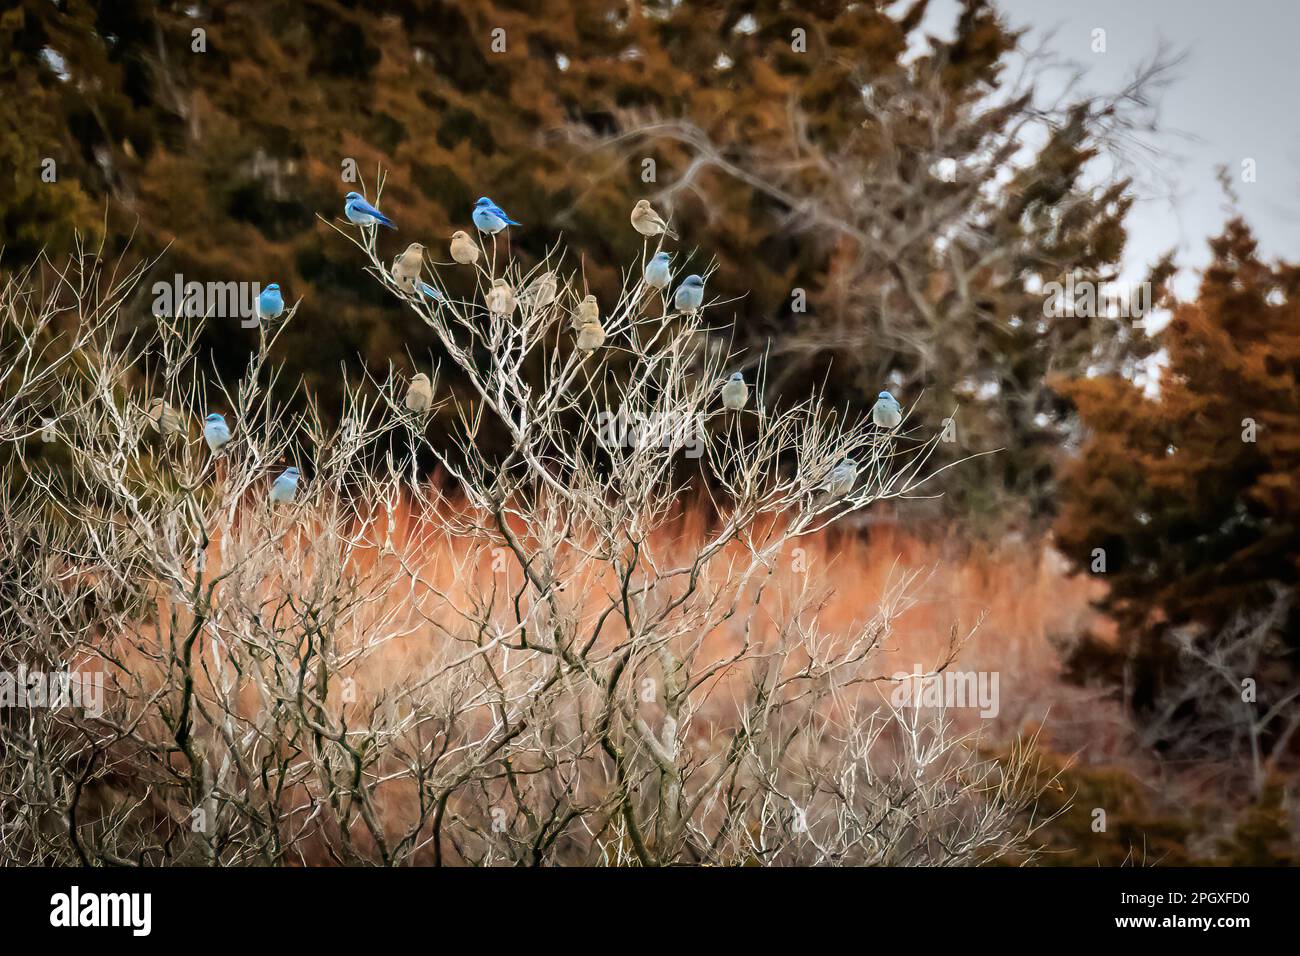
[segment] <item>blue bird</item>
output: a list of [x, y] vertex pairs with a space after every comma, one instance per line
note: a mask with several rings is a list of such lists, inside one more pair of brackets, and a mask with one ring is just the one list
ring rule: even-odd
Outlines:
[[696, 312], [702, 307], [704, 288], [704, 281], [701, 276], [693, 274], [687, 277], [677, 289], [674, 298], [674, 306], [676, 310], [683, 312]]
[[223, 416], [217, 413], [211, 413], [205, 417], [204, 437], [214, 455], [221, 453], [222, 449], [231, 439], [231, 431]]
[[656, 254], [645, 267], [644, 278], [647, 285], [657, 289], [664, 289], [670, 285], [672, 277], [669, 253], [661, 251]]
[[521, 224], [510, 217], [488, 197], [481, 197], [477, 200], [472, 214], [472, 218], [476, 226], [481, 232], [494, 235], [511, 225], [517, 226]]
[[300, 471], [295, 467], [288, 467], [274, 482], [269, 492], [269, 500], [273, 503], [291, 503], [295, 500]]
[[382, 224], [392, 229], [396, 229], [391, 220], [375, 207], [367, 202], [364, 197], [355, 192], [349, 192], [345, 198], [344, 212], [349, 221], [362, 226], [372, 226], [376, 224]]
[[272, 283], [264, 288], [257, 299], [256, 309], [259, 318], [265, 321], [277, 319], [284, 311], [284, 302], [278, 284]]
[[416, 285], [421, 295], [435, 302], [440, 303], [444, 300], [444, 296], [440, 291], [426, 283], [421, 281]]
[[871, 413], [874, 424], [887, 429], [897, 428], [902, 419], [902, 409], [897, 400], [886, 390], [879, 393], [877, 402], [873, 405]]

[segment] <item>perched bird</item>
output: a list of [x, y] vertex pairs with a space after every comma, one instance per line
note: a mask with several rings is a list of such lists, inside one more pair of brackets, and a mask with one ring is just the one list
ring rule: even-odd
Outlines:
[[877, 402], [873, 405], [871, 413], [873, 421], [876, 425], [891, 430], [899, 426], [902, 420], [902, 410], [900, 404], [887, 390], [879, 393]]
[[516, 304], [515, 296], [513, 291], [504, 279], [498, 278], [493, 281], [492, 286], [486, 296], [486, 303], [491, 314], [495, 316], [509, 317], [514, 311]]
[[557, 293], [557, 279], [555, 273], [551, 271], [547, 271], [534, 282], [530, 288], [528, 294], [530, 302], [533, 308], [545, 308], [555, 301]]
[[274, 320], [284, 312], [284, 302], [278, 284], [272, 282], [262, 290], [258, 297], [256, 304], [256, 310], [259, 318], [264, 321]]
[[656, 210], [650, 205], [649, 200], [641, 199], [635, 205], [631, 214], [631, 224], [637, 232], [646, 237], [653, 237], [664, 233], [668, 238], [676, 240], [678, 236]]
[[477, 200], [472, 214], [472, 218], [477, 228], [482, 232], [493, 235], [512, 225], [517, 226], [522, 224], [511, 218], [488, 197], [481, 197]]
[[416, 292], [416, 283], [422, 270], [424, 246], [417, 242], [413, 242], [408, 245], [407, 249], [395, 258], [391, 270], [394, 281], [403, 292], [412, 293]]
[[211, 413], [205, 417], [204, 437], [211, 451], [215, 455], [220, 453], [224, 447], [231, 439], [231, 431], [223, 416], [217, 413]]
[[423, 414], [429, 410], [433, 402], [433, 391], [431, 381], [425, 373], [417, 373], [411, 379], [404, 398], [404, 403], [407, 409], [417, 414]]
[[292, 503], [296, 496], [299, 477], [299, 470], [295, 467], [287, 467], [274, 481], [269, 492], [269, 500], [273, 503]]
[[580, 329], [584, 326], [599, 322], [600, 315], [598, 302], [594, 294], [588, 294], [580, 303], [571, 317], [571, 326], [575, 331]]
[[176, 409], [161, 398], [154, 398], [151, 402], [147, 413], [153, 428], [158, 431], [166, 438], [184, 431], [183, 419]]
[[852, 457], [846, 457], [831, 470], [826, 486], [829, 498], [836, 499], [848, 495], [852, 490], [857, 478], [857, 463]]
[[738, 411], [744, 408], [747, 402], [749, 390], [741, 372], [737, 371], [733, 373], [722, 387], [722, 400], [725, 408], [732, 411]]
[[460, 264], [476, 264], [480, 256], [480, 248], [465, 231], [459, 230], [452, 235], [450, 249], [453, 260]]
[[646, 284], [655, 289], [665, 289], [670, 285], [672, 278], [669, 253], [660, 250], [650, 261], [646, 266], [644, 272], [644, 277]]
[[601, 347], [605, 343], [606, 333], [598, 320], [582, 325], [578, 330], [576, 344], [578, 349], [584, 352], [591, 352]]
[[676, 310], [683, 312], [697, 312], [701, 307], [703, 302], [704, 280], [698, 275], [693, 274], [687, 277], [677, 288], [674, 298], [674, 306]]
[[444, 301], [444, 296], [440, 291], [426, 283], [421, 281], [417, 283], [417, 289], [421, 295], [435, 302], [440, 302]]
[[392, 229], [396, 229], [391, 220], [374, 206], [370, 204], [359, 194], [355, 192], [349, 192], [345, 198], [344, 212], [349, 221], [362, 226], [384, 225]]

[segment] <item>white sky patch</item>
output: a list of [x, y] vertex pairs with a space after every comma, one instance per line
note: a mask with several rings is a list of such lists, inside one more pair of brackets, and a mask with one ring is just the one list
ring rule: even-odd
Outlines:
[[62, 55], [52, 48], [47, 46], [41, 50], [41, 58], [55, 73], [60, 80], [65, 82], [70, 79], [70, 74], [66, 67], [66, 60]]

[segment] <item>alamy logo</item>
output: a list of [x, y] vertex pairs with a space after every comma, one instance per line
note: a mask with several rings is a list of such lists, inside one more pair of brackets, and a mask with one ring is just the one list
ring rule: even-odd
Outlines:
[[705, 428], [703, 415], [675, 414], [645, 415], [639, 412], [628, 412], [625, 408], [614, 412], [602, 411], [597, 414], [598, 441], [605, 449], [618, 448], [634, 449], [658, 447], [668, 449], [677, 448], [682, 450], [686, 458], [697, 459], [703, 456]]
[[158, 317], [173, 318], [183, 317], [238, 318], [244, 327], [255, 327], [259, 322], [257, 303], [262, 291], [261, 283], [232, 281], [222, 282], [186, 282], [181, 274], [176, 274], [171, 282], [159, 281], [153, 285], [153, 314]]
[[1142, 282], [1129, 285], [1113, 282], [1096, 282], [1088, 280], [1076, 280], [1073, 275], [1068, 275], [1064, 284], [1055, 281], [1047, 283], [1042, 288], [1044, 317], [1096, 318], [1101, 317], [1126, 318], [1141, 318], [1150, 311], [1152, 304], [1152, 291], [1150, 282]]
[[102, 716], [104, 699], [104, 674], [100, 672], [82, 672], [60, 671], [56, 672], [28, 671], [25, 665], [20, 665], [17, 672], [0, 671], [0, 708], [55, 709], [78, 707], [91, 717]]
[[995, 718], [999, 712], [999, 672], [964, 672], [947, 670], [937, 673], [923, 671], [920, 664], [915, 664], [913, 672], [896, 672], [892, 678], [897, 683], [891, 694], [891, 703], [897, 708], [978, 708], [981, 718]]
[[134, 936], [148, 936], [151, 931], [151, 893], [112, 893], [82, 892], [74, 884], [68, 893], [56, 893], [51, 898], [50, 924], [54, 927], [66, 928], [85, 927], [130, 927]]

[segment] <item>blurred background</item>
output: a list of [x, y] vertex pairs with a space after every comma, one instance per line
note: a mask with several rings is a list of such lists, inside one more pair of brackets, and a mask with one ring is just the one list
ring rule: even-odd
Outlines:
[[[278, 347], [285, 397], [338, 408], [344, 382], [438, 362], [435, 336], [362, 272], [350, 246], [329, 227], [351, 189], [374, 199], [379, 170], [387, 176], [381, 204], [400, 229], [379, 239], [385, 257], [419, 239], [440, 262], [478, 195], [488, 195], [524, 224], [509, 240], [525, 262], [538, 262], [562, 237], [578, 282], [610, 301], [643, 248], [627, 217], [635, 200], [648, 197], [682, 232], [678, 249], [710, 277], [720, 334], [750, 378], [765, 358], [764, 402], [796, 401], [818, 386], [849, 410], [865, 410], [886, 387], [931, 428], [950, 427], [939, 465], [990, 451], [945, 472], [929, 497], [873, 513], [826, 544], [847, 595], [901, 552], [938, 568], [933, 599], [995, 607], [978, 654], [985, 667], [1005, 666], [1010, 652], [1033, 659], [1005, 735], [1045, 723], [1075, 806], [1044, 835], [1062, 863], [1297, 863], [1300, 826], [1300, 620], [1295, 607], [1300, 515], [1300, 277], [1294, 205], [1299, 127], [1284, 103], [1291, 64], [1271, 51], [1294, 34], [1295, 12], [1267, 4], [1106, 3], [638, 2], [603, 0], [177, 3], [20, 1], [0, 13], [0, 239], [5, 273], [71, 249], [78, 235], [128, 262], [155, 261], [131, 313], [148, 325], [155, 280], [277, 282], [299, 311]], [[207, 322], [203, 335], [214, 378], [237, 379], [258, 333], [233, 320]], [[1092, 829], [1095, 806], [1111, 807], [1108, 832]], [[439, 275], [450, 294], [467, 292], [448, 269]]]

